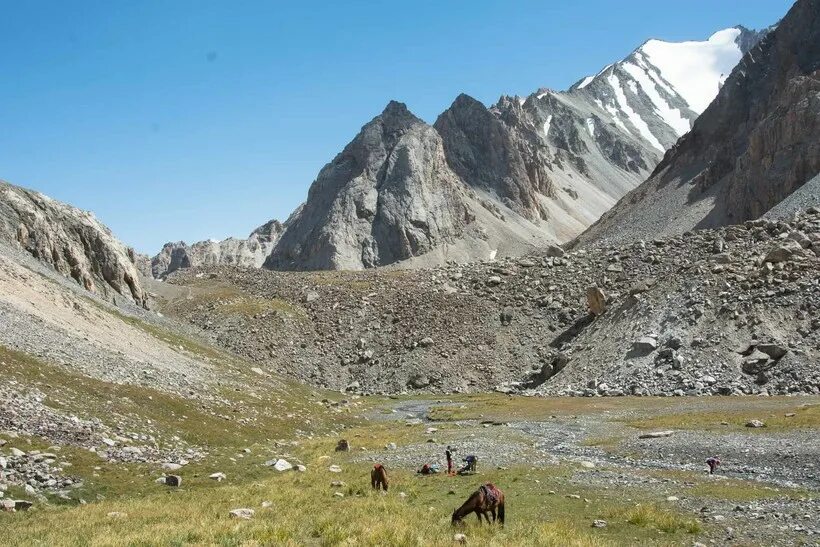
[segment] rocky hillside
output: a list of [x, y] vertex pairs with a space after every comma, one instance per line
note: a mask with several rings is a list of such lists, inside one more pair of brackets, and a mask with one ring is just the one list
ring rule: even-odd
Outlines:
[[697, 120], [692, 130], [667, 154], [650, 179], [626, 196], [579, 239], [581, 243], [645, 239], [658, 234], [678, 234], [694, 228], [713, 227], [756, 219], [820, 172], [820, 0], [799, 0], [776, 28], [747, 53], [725, 82], [716, 99]]
[[189, 245], [184, 242], [166, 243], [160, 252], [150, 260], [150, 276], [159, 279], [163, 278], [177, 269], [213, 265], [234, 265], [240, 267], [261, 267], [269, 255], [286, 226], [276, 220], [271, 220], [253, 231], [247, 239], [229, 238], [220, 241], [214, 240], [202, 241]]
[[38, 260], [49, 265], [63, 275], [73, 279], [88, 290], [116, 303], [119, 299], [141, 306], [147, 305], [147, 297], [143, 289], [135, 263], [136, 257], [134, 251], [123, 244], [113, 236], [110, 230], [96, 219], [93, 214], [54, 200], [38, 192], [28, 190], [0, 181], [0, 241], [25, 250]]
[[316, 385], [362, 392], [512, 390], [573, 394], [659, 394], [780, 393], [820, 391], [820, 320], [820, 209], [786, 221], [760, 221], [630, 245], [566, 253], [553, 246], [542, 255], [421, 270], [376, 270], [361, 272], [279, 272], [222, 268], [181, 271], [171, 276], [162, 309], [203, 329], [214, 341], [269, 369]]
[[550, 242], [565, 242], [579, 234], [626, 193], [645, 180], [665, 152], [684, 133], [717, 92], [724, 79], [745, 51], [756, 42], [760, 34], [738, 27], [718, 32], [704, 42], [669, 43], [651, 39], [623, 60], [561, 92], [542, 90], [525, 98], [503, 97], [491, 108], [462, 93], [431, 127], [393, 101], [323, 170], [312, 185], [306, 202], [264, 265], [276, 270], [359, 269], [398, 263], [427, 266], [453, 260], [463, 261], [521, 254]]

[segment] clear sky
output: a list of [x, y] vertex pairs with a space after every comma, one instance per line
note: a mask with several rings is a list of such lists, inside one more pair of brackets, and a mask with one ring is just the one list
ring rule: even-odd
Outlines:
[[403, 102], [429, 123], [463, 91], [490, 105], [501, 95], [526, 95], [541, 87], [560, 89], [624, 56], [649, 37], [670, 40], [704, 39], [716, 30], [739, 24], [758, 29], [774, 23], [790, 8], [791, 0], [690, 0], [681, 3], [638, 0], [429, 0], [401, 2], [316, 1], [76, 1], [0, 0], [0, 179], [31, 188], [95, 213], [125, 242], [153, 255], [165, 241], [243, 236], [270, 218], [284, 219], [302, 201], [318, 171], [392, 98]]

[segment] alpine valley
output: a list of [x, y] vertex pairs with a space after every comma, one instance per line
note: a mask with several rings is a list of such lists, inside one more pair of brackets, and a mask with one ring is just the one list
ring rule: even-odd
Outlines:
[[[820, 545], [820, 16], [820, 0], [797, 0], [779, 22], [757, 32], [738, 25], [686, 43], [649, 39], [625, 57], [559, 91], [542, 88], [525, 97], [504, 96], [490, 106], [462, 93], [434, 120], [423, 121], [399, 101], [390, 101], [318, 172], [303, 203], [284, 221], [267, 220], [245, 238], [168, 243], [152, 258], [130, 248], [91, 213], [3, 181], [0, 186], [0, 544], [21, 545]], [[508, 504], [505, 526], [462, 524], [455, 509], [466, 499], [495, 497], [501, 488]], [[478, 473], [433, 473], [445, 453], [477, 458]], [[390, 488], [370, 489], [369, 478], [387, 473]]]

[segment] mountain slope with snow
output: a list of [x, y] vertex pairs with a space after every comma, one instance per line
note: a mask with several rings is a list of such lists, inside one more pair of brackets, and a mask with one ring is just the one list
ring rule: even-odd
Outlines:
[[[693, 128], [666, 155], [649, 179], [627, 195], [577, 240], [578, 244], [608, 244], [675, 235], [694, 229], [719, 227], [758, 218], [816, 176], [820, 170], [820, 0], [798, 0], [780, 24], [748, 51], [724, 83], [716, 98], [696, 121]], [[811, 204], [813, 184], [794, 199], [801, 203]]]
[[[462, 93], [431, 127], [395, 104], [378, 117], [332, 162], [325, 167], [311, 187], [306, 204], [280, 238], [264, 266], [276, 269], [359, 269], [401, 262], [426, 266], [451, 260], [479, 260], [520, 253], [546, 243], [563, 243], [577, 236], [645, 179], [716, 94], [724, 78], [759, 35], [741, 27], [719, 31], [705, 41], [673, 43], [650, 39], [624, 59], [564, 91], [540, 90], [525, 98], [504, 96], [491, 108]], [[391, 144], [398, 134], [404, 141], [395, 151]], [[396, 119], [403, 120], [398, 129], [390, 129]]]

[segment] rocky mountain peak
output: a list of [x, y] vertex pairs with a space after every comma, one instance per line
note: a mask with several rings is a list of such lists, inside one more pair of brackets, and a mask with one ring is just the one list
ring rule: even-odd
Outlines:
[[404, 104], [392, 100], [380, 115], [371, 120], [334, 160], [323, 168], [309, 190], [308, 199], [291, 223], [264, 266], [276, 269], [358, 269], [386, 264], [424, 254], [440, 244], [457, 237], [473, 218], [462, 198], [463, 190], [445, 161], [442, 140], [435, 130], [411, 113]]

